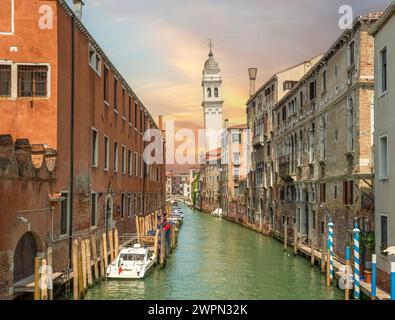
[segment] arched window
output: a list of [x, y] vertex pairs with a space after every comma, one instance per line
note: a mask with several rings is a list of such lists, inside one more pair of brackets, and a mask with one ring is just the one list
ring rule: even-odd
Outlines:
[[218, 88], [214, 88], [214, 95], [217, 99], [218, 97]]
[[207, 91], [207, 95], [210, 99], [211, 98], [212, 94], [211, 88], [208, 88]]

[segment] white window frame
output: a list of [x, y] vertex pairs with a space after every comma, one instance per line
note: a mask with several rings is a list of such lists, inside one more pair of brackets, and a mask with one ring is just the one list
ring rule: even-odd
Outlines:
[[[388, 47], [386, 44], [379, 52], [379, 60], [378, 58], [379, 64], [379, 80], [378, 78], [379, 86], [379, 97], [386, 95], [388, 93], [389, 83], [389, 74], [388, 69], [389, 71], [388, 64]], [[382, 59], [384, 50], [385, 52], [386, 50], [386, 63], [387, 67], [386, 72], [387, 70], [386, 79], [386, 88], [384, 91], [383, 86], [383, 59]]]
[[143, 157], [142, 155], [138, 156], [140, 157], [140, 178], [143, 179], [143, 168], [144, 166], [143, 161]]
[[380, 249], [379, 252], [381, 252], [381, 248], [382, 236], [383, 233], [381, 229], [381, 219], [382, 217], [386, 217], [387, 219], [387, 248], [391, 246], [390, 243], [391, 243], [390, 238], [390, 219], [389, 214], [385, 213], [381, 213], [379, 214], [380, 236], [381, 236], [379, 240]]
[[[51, 64], [47, 63], [30, 63], [17, 62], [19, 63], [12, 64], [11, 69], [12, 67], [11, 74], [11, 98], [20, 99], [29, 99], [27, 100], [36, 99], [34, 100], [43, 99], [49, 99], [51, 96]], [[38, 97], [19, 97], [18, 94], [18, 67], [20, 66], [45, 66], [48, 68], [47, 73], [47, 94], [46, 96]]]
[[[108, 136], [104, 135], [104, 169], [105, 171], [109, 171], [110, 163], [110, 139]], [[107, 140], [107, 145], [106, 143]]]
[[14, 0], [11, 0], [11, 30], [9, 31], [1, 31], [0, 29], [0, 35], [14, 35], [15, 31], [15, 5]]
[[127, 157], [126, 150], [126, 146], [124, 145], [122, 145], [121, 150], [122, 153], [121, 158], [122, 172], [123, 175], [126, 175], [126, 155]]
[[131, 176], [133, 175], [133, 151], [129, 149], [128, 152], [128, 175]]
[[113, 164], [114, 173], [117, 173], [118, 171], [119, 155], [118, 148], [119, 150], [119, 145], [117, 141], [114, 141], [113, 160], [114, 163]]
[[[97, 129], [93, 127], [92, 128], [92, 156], [93, 154], [92, 163], [92, 167], [97, 168], [98, 168], [99, 164], [99, 133]], [[93, 140], [93, 135], [94, 131], [96, 134], [96, 138], [94, 142]]]
[[61, 216], [62, 204], [63, 202], [61, 204], [59, 207], [60, 213], [60, 218], [59, 222], [60, 230], [59, 228], [60, 237], [62, 238], [67, 237], [70, 231], [70, 212], [71, 214], [70, 207], [70, 191], [61, 191], [60, 193], [61, 195], [66, 194], [67, 194], [67, 199], [63, 200], [63, 201], [67, 201], [67, 205], [66, 224], [66, 233], [61, 233]]
[[[355, 39], [353, 39], [349, 42], [348, 47], [348, 51], [347, 49], [348, 55], [348, 66], [350, 67], [356, 64], [356, 43]], [[352, 52], [351, 48], [351, 45], [353, 44], [354, 51]], [[352, 63], [351, 61], [352, 53], [354, 61]]]
[[[384, 134], [384, 135], [379, 136], [378, 141], [378, 163], [376, 164], [378, 168], [378, 176], [379, 180], [383, 181], [384, 180], [388, 180], [389, 178], [389, 138], [388, 134]], [[386, 175], [383, 175], [381, 170], [381, 163], [382, 157], [381, 159], [382, 149], [381, 141], [385, 138], [386, 140], [386, 164], [387, 168], [386, 169]]]
[[[90, 228], [93, 229], [97, 228], [98, 222], [98, 198], [99, 194], [96, 192], [92, 191], [91, 194], [91, 207], [90, 224]], [[94, 205], [95, 207], [95, 224], [92, 224], [92, 211]], [[95, 203], [92, 202], [92, 197], [94, 196], [95, 198]]]
[[[89, 43], [88, 50], [88, 63], [93, 70], [97, 73], [99, 77], [101, 77], [102, 69], [102, 58], [97, 52], [94, 47], [90, 44]], [[93, 54], [93, 59], [91, 59], [91, 51]], [[99, 62], [97, 60], [99, 57]], [[99, 63], [99, 67], [98, 64], [98, 62]]]
[[135, 177], [138, 177], [139, 176], [138, 163], [139, 162], [138, 158], [138, 154], [136, 151], [134, 155], [135, 157]]

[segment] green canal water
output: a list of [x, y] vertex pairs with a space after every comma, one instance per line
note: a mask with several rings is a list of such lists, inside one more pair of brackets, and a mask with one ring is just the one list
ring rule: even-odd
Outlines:
[[164, 269], [157, 267], [142, 281], [109, 281], [103, 282], [87, 292], [86, 299], [105, 300], [139, 299], [164, 300], [185, 299], [189, 300], [216, 299], [254, 299], [277, 300], [291, 299], [306, 300], [331, 300], [343, 298], [343, 293], [339, 289], [326, 287], [322, 276], [318, 267], [312, 268], [307, 259], [300, 257], [294, 257], [291, 248], [288, 253], [283, 251], [281, 243], [244, 228], [236, 224], [209, 216], [188, 208], [184, 208], [185, 218], [179, 236], [177, 248], [169, 258]]

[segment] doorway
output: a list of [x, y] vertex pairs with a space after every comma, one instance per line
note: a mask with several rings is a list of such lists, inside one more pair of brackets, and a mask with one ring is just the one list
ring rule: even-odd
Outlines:
[[15, 250], [14, 257], [14, 266], [13, 279], [14, 283], [22, 280], [34, 275], [35, 262], [35, 258], [37, 255], [37, 247], [36, 240], [32, 232], [26, 232], [18, 242]]

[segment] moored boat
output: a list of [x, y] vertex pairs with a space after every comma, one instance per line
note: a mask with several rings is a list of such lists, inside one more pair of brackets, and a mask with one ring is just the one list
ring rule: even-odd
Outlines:
[[144, 278], [155, 263], [157, 258], [152, 249], [150, 248], [142, 248], [140, 244], [136, 244], [132, 247], [128, 246], [129, 247], [122, 248], [117, 257], [112, 263], [108, 265], [106, 273], [108, 279], [140, 279]]

